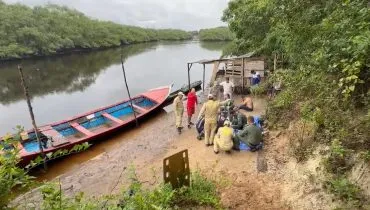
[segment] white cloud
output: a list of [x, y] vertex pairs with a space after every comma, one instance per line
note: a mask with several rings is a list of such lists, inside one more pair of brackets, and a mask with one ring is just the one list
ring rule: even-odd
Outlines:
[[123, 24], [141, 26], [141, 27], [164, 28], [178, 28], [188, 30], [196, 30], [202, 28], [207, 28], [225, 25], [220, 19], [223, 11], [227, 6], [228, 0], [3, 0], [8, 3], [14, 3], [18, 2], [24, 4], [32, 6], [39, 5], [43, 5], [49, 3], [61, 5], [65, 5], [69, 7], [74, 8], [82, 12], [91, 17], [104, 20], [109, 20]]

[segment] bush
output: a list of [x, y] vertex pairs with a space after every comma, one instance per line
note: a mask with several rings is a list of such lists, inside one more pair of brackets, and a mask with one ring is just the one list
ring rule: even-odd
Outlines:
[[178, 208], [187, 208], [199, 206], [204, 206], [220, 208], [220, 200], [216, 191], [216, 186], [213, 182], [202, 176], [199, 172], [194, 172], [191, 177], [192, 182], [190, 187], [184, 187], [179, 189], [173, 190], [169, 184], [161, 184], [152, 189], [145, 189], [139, 181], [138, 181], [135, 173], [133, 173], [131, 185], [120, 194], [111, 196], [104, 196], [100, 198], [88, 199], [81, 192], [72, 198], [62, 195], [60, 184], [48, 184], [42, 187], [43, 202], [40, 209], [49, 209], [53, 210], [60, 209], [68, 209], [72, 210], [77, 209], [93, 210], [98, 209], [135, 209], [150, 210]]
[[306, 160], [309, 156], [313, 148], [317, 127], [315, 123], [308, 121], [301, 120], [290, 124], [292, 125], [289, 127], [288, 134], [290, 145], [291, 150], [293, 155], [297, 160], [299, 162]]
[[253, 96], [261, 96], [266, 94], [267, 92], [267, 83], [260, 83], [259, 85], [255, 85], [250, 87], [250, 91]]
[[330, 153], [328, 158], [324, 160], [324, 164], [327, 171], [334, 174], [339, 175], [343, 174], [351, 168], [351, 165], [347, 162], [349, 162], [350, 155], [349, 157], [349, 151], [343, 147], [341, 142], [337, 139], [334, 139], [330, 148]]
[[31, 182], [32, 177], [28, 176], [26, 172], [22, 169], [17, 166], [20, 160], [18, 153], [19, 151], [15, 145], [17, 144], [17, 140], [21, 131], [20, 128], [18, 132], [15, 136], [6, 135], [0, 143], [0, 209], [6, 209], [10, 200], [15, 196], [14, 188], [16, 188], [20, 191], [24, 190], [28, 188]]
[[339, 177], [341, 178], [335, 178], [327, 182], [326, 185], [327, 189], [337, 197], [342, 200], [351, 204], [349, 205], [357, 206], [357, 207], [361, 205], [360, 203], [362, 199], [360, 191], [361, 192], [359, 187], [353, 184], [347, 179], [343, 177]]

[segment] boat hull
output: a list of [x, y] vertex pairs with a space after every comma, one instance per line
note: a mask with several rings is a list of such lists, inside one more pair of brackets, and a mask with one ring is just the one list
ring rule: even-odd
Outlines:
[[[133, 106], [131, 106], [130, 100], [124, 100], [115, 104], [100, 108], [81, 115], [76, 116], [66, 120], [51, 124], [39, 127], [39, 133], [44, 134], [49, 137], [60, 137], [65, 130], [58, 132], [58, 127], [63, 126], [68, 126], [73, 129], [82, 134], [83, 136], [78, 138], [72, 137], [68, 139], [61, 137], [65, 140], [59, 145], [53, 145], [43, 149], [45, 154], [55, 152], [59, 150], [72, 149], [75, 145], [87, 142], [93, 142], [114, 134], [121, 131], [122, 129], [135, 124], [135, 119], [132, 114], [123, 119], [114, 114], [125, 109], [136, 113], [137, 120], [141, 120], [147, 117], [152, 113], [157, 111], [164, 106], [167, 99], [171, 91], [171, 85], [150, 90], [137, 96], [132, 98]], [[21, 142], [18, 146], [20, 153], [21, 160], [19, 164], [22, 168], [25, 166], [42, 154], [40, 151], [30, 151], [25, 144], [31, 140], [27, 140]], [[97, 129], [93, 127], [90, 128], [91, 120], [89, 117], [96, 121], [103, 118], [110, 123], [110, 126]], [[33, 130], [29, 130], [27, 134], [33, 133]], [[120, 110], [116, 107], [124, 107]], [[113, 110], [110, 114], [107, 112]], [[32, 144], [35, 144], [34, 139]], [[79, 121], [86, 120], [83, 122]]]

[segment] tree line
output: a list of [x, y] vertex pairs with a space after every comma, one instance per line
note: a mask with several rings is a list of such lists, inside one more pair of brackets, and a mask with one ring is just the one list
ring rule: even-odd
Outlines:
[[204, 41], [229, 41], [233, 40], [235, 36], [234, 35], [229, 29], [228, 27], [215, 27], [217, 28], [201, 29], [199, 32], [199, 40]]
[[113, 47], [127, 44], [163, 40], [183, 40], [192, 38], [191, 34], [183, 30], [169, 29], [150, 29], [132, 26], [122, 25], [108, 21], [100, 21], [89, 18], [79, 11], [62, 6], [52, 5], [30, 7], [19, 4], [6, 4], [0, 0], [0, 12], [1, 16], [0, 27], [0, 60], [19, 58], [31, 56], [51, 55], [61, 53], [68, 51], [90, 49]]

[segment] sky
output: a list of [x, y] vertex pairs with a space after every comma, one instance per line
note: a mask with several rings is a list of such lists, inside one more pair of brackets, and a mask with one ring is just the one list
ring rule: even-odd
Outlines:
[[228, 0], [2, 0], [7, 3], [21, 3], [31, 6], [40, 5], [44, 5], [49, 3], [67, 6], [78, 10], [90, 17], [103, 20], [108, 20], [119, 23], [128, 25], [132, 25], [151, 28], [173, 28], [187, 30], [198, 30], [202, 28], [210, 28], [225, 25], [227, 25], [221, 21], [221, 18], [223, 11], [227, 6]]

